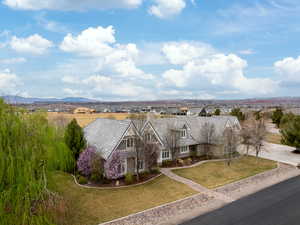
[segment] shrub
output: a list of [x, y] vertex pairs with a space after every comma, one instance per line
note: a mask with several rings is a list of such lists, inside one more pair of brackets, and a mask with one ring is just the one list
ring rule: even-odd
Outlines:
[[127, 173], [125, 176], [125, 184], [128, 185], [135, 183], [134, 182], [134, 177], [131, 173]]
[[166, 160], [162, 162], [162, 166], [164, 167], [168, 167], [172, 165], [173, 161], [171, 160]]
[[87, 178], [86, 178], [82, 176], [80, 176], [78, 180], [78, 183], [81, 184], [87, 184], [88, 182]]
[[152, 168], [150, 172], [153, 174], [159, 174], [160, 172], [161, 171], [157, 168]]
[[191, 158], [187, 158], [185, 161], [185, 165], [191, 165], [193, 161], [192, 160]]
[[97, 174], [92, 174], [90, 180], [96, 183], [99, 182], [100, 182], [104, 179], [103, 178], [101, 175]]
[[148, 171], [144, 171], [140, 173], [140, 176], [143, 177], [148, 177], [146, 176], [150, 175], [150, 172]]
[[182, 159], [178, 159], [177, 161], [179, 164], [180, 165], [184, 165], [184, 160]]

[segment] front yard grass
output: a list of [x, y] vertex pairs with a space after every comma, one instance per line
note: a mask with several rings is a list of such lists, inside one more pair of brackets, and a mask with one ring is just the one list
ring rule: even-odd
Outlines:
[[50, 185], [50, 189], [56, 191], [63, 197], [66, 204], [69, 209], [64, 224], [81, 225], [95, 225], [141, 211], [170, 202], [178, 200], [192, 195], [197, 193], [185, 185], [172, 180], [163, 175], [148, 183], [140, 186], [117, 189], [102, 190], [96, 189], [88, 189], [77, 186], [70, 175], [62, 173], [55, 173], [52, 177]]
[[173, 170], [174, 173], [180, 176], [184, 177], [202, 185], [210, 189], [213, 189], [224, 185], [236, 181], [258, 174], [265, 171], [273, 169], [277, 167], [277, 163], [273, 161], [268, 160], [254, 157], [250, 156], [246, 157], [247, 156], [240, 158], [233, 161], [230, 168], [225, 161], [213, 162], [208, 162], [192, 168], [182, 169]]
[[265, 140], [266, 141], [270, 143], [278, 144], [282, 144], [281, 142], [282, 136], [280, 134], [268, 133], [267, 134]]

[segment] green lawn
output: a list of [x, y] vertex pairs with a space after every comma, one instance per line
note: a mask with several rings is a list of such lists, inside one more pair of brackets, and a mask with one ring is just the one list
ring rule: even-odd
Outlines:
[[88, 189], [79, 187], [73, 182], [73, 178], [69, 175], [61, 173], [58, 173], [53, 176], [51, 183], [50, 188], [60, 193], [70, 211], [65, 219], [65, 224], [80, 225], [94, 225], [121, 217], [147, 209], [180, 199], [181, 199], [197, 193], [185, 185], [172, 180], [163, 175], [160, 177], [146, 184], [139, 186], [127, 188], [110, 190]]
[[226, 184], [234, 182], [247, 177], [252, 176], [265, 171], [276, 168], [277, 164], [273, 161], [262, 159], [249, 156], [250, 157], [243, 157], [239, 159], [234, 160], [230, 167], [226, 163], [222, 161], [218, 162], [208, 162], [192, 168], [173, 170], [173, 172], [180, 176], [184, 177], [211, 189], [222, 186]]
[[282, 144], [281, 142], [281, 138], [282, 138], [280, 134], [268, 133], [267, 134], [265, 140], [266, 141], [270, 143], [278, 144]]

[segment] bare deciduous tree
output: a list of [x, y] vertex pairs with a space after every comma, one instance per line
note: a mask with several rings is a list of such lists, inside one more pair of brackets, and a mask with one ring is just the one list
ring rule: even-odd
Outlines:
[[216, 144], [218, 140], [216, 132], [215, 125], [211, 123], [207, 122], [200, 128], [200, 130], [199, 135], [197, 139], [197, 140], [199, 143], [204, 145], [204, 152], [207, 158], [209, 158], [212, 154], [212, 146]]
[[164, 142], [166, 149], [170, 151], [171, 153], [172, 160], [177, 164], [177, 161], [180, 148], [179, 142], [180, 140], [180, 134], [179, 130], [175, 128], [171, 123], [167, 124], [167, 129], [166, 133], [164, 137]]
[[252, 143], [251, 140], [252, 142], [252, 132], [253, 134], [251, 127], [246, 127], [242, 128], [242, 129], [240, 133], [242, 144], [244, 144], [246, 148], [246, 156], [248, 156], [249, 150]]
[[256, 156], [257, 158], [262, 149], [263, 143], [266, 133], [266, 128], [264, 120], [258, 120], [260, 121], [255, 121], [252, 130], [252, 136], [251, 140], [252, 146], [254, 147], [256, 154]]
[[146, 142], [145, 137], [142, 133], [144, 127], [147, 121], [147, 118], [145, 114], [132, 114], [130, 117], [131, 120], [135, 127], [134, 131], [135, 135], [134, 140], [134, 149], [136, 161], [135, 168], [136, 169], [137, 181], [139, 181], [140, 175], [140, 171], [139, 164], [141, 160], [145, 157], [145, 152]]
[[224, 155], [227, 160], [227, 165], [230, 166], [232, 161], [234, 157], [234, 155], [237, 151], [237, 150], [239, 143], [239, 137], [235, 130], [232, 128], [226, 128], [224, 132]]
[[145, 163], [148, 170], [150, 170], [157, 166], [157, 162], [159, 149], [157, 144], [148, 142], [145, 146], [145, 151], [144, 155], [145, 159]]

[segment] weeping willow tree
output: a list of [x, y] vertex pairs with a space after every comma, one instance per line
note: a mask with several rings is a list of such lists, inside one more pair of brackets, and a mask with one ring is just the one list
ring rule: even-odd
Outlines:
[[30, 114], [20, 109], [7, 105], [0, 99], [0, 222], [4, 225], [8, 224], [21, 225], [50, 225], [54, 224], [48, 211], [49, 200], [54, 193], [48, 190], [47, 179], [51, 172], [56, 170], [67, 171], [72, 171], [74, 164], [74, 160], [72, 154], [63, 141], [63, 138], [57, 134], [56, 130], [53, 126], [49, 125], [45, 115], [40, 113]]

